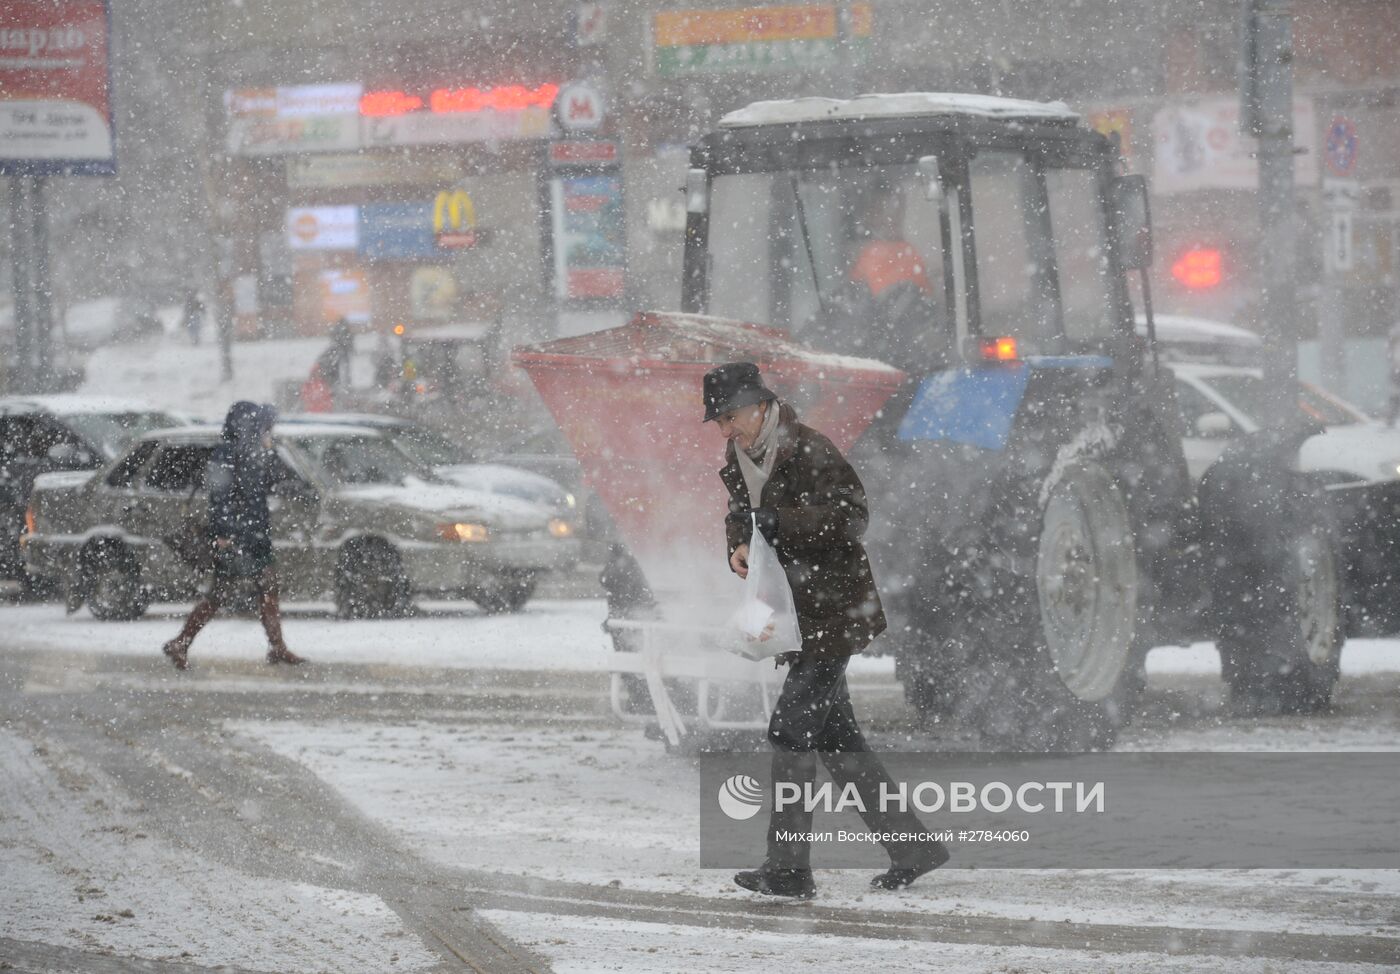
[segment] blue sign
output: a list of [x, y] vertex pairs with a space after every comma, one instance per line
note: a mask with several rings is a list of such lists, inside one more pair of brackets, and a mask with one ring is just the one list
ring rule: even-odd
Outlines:
[[433, 227], [433, 203], [428, 201], [409, 203], [382, 203], [362, 204], [359, 208], [358, 253], [367, 260], [402, 261], [441, 260], [451, 256], [438, 246]]
[[1344, 116], [1335, 116], [1328, 127], [1325, 145], [1325, 156], [1328, 169], [1336, 176], [1349, 176], [1355, 167], [1359, 151], [1359, 138], [1354, 122]]

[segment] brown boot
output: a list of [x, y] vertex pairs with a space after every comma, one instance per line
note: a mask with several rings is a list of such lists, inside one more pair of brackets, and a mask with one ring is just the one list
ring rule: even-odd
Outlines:
[[188, 651], [195, 637], [217, 612], [218, 602], [211, 598], [205, 598], [195, 605], [176, 638], [166, 643], [162, 648], [163, 654], [169, 658], [177, 670], [185, 671], [188, 667]]
[[165, 656], [170, 659], [176, 669], [182, 671], [188, 669], [188, 643], [177, 638], [164, 644], [162, 651]]
[[270, 647], [266, 657], [268, 664], [301, 665], [307, 662], [306, 659], [293, 653], [287, 648], [283, 639], [280, 622], [280, 607], [278, 590], [274, 581], [264, 588], [259, 601], [260, 618]]

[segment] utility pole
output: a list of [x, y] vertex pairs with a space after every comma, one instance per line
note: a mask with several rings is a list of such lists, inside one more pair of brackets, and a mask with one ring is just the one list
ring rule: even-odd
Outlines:
[[1258, 188], [1262, 265], [1261, 317], [1264, 334], [1264, 385], [1270, 401], [1267, 422], [1276, 427], [1291, 425], [1297, 418], [1297, 390], [1296, 237], [1294, 196], [1294, 165], [1291, 0], [1244, 0], [1241, 125], [1243, 133], [1258, 139]]

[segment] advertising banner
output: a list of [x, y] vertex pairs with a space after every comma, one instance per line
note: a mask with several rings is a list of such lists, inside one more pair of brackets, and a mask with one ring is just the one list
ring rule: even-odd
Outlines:
[[365, 204], [359, 207], [358, 251], [367, 260], [434, 260], [449, 254], [438, 247], [433, 225], [433, 201]]
[[237, 89], [225, 91], [225, 106], [228, 125], [226, 140], [227, 152], [236, 155], [263, 155], [313, 151], [351, 150], [359, 147], [359, 102], [363, 88], [357, 83], [344, 83], [267, 88]]
[[109, 58], [110, 20], [106, 0], [8, 0], [0, 6], [0, 173], [68, 173], [80, 175], [111, 175], [116, 173], [115, 135], [112, 121]]
[[512, 110], [488, 108], [440, 113], [429, 111], [415, 111], [397, 115], [364, 118], [362, 128], [363, 146], [404, 146], [438, 144], [456, 144], [490, 141], [508, 141], [549, 137], [552, 132], [551, 110], [546, 107], [528, 106]]
[[626, 246], [625, 213], [621, 177], [615, 174], [559, 177], [551, 181], [553, 240], [556, 276], [556, 295], [565, 300], [596, 300], [622, 297], [625, 284]]
[[343, 320], [353, 324], [365, 324], [371, 320], [371, 300], [369, 284], [364, 272], [358, 269], [332, 269], [319, 272], [318, 277], [320, 308], [323, 321], [332, 322]]
[[359, 231], [358, 206], [295, 207], [288, 209], [286, 222], [288, 247], [292, 250], [354, 250], [358, 247]]
[[287, 184], [289, 189], [347, 188], [397, 184], [432, 185], [453, 183], [463, 176], [461, 161], [453, 159], [406, 158], [402, 156], [353, 153], [332, 153], [321, 155], [293, 156], [286, 161]]
[[655, 14], [653, 23], [655, 71], [661, 77], [728, 72], [773, 72], [822, 68], [840, 63], [843, 57], [858, 63], [869, 59], [872, 13], [869, 3], [856, 3], [849, 7], [849, 21], [843, 32], [837, 5], [797, 5], [723, 9], [662, 11]]
[[[1257, 188], [1257, 140], [1240, 134], [1239, 99], [1227, 97], [1165, 107], [1153, 116], [1154, 156], [1152, 191], [1161, 195], [1207, 189], [1238, 189], [1253, 190]], [[1312, 99], [1301, 97], [1294, 100], [1294, 139], [1300, 154], [1296, 155], [1295, 180], [1299, 186], [1316, 185], [1319, 179], [1317, 127]]]

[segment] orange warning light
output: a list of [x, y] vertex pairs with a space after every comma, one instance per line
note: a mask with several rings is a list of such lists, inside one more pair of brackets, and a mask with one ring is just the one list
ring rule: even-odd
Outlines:
[[1222, 263], [1222, 251], [1214, 248], [1195, 248], [1185, 252], [1172, 264], [1171, 271], [1173, 278], [1179, 283], [1190, 290], [1199, 290], [1214, 287], [1220, 284], [1223, 278]]

